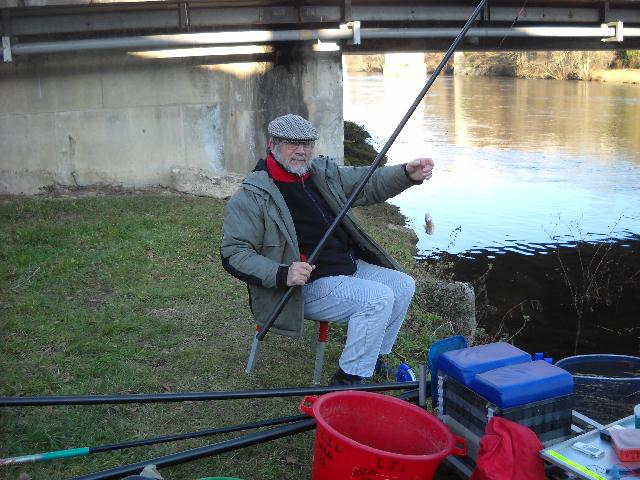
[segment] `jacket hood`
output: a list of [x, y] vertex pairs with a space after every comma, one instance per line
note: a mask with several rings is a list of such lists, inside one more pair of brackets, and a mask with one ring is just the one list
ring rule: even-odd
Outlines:
[[261, 158], [258, 161], [251, 172], [252, 173], [259, 171], [266, 171], [266, 160]]

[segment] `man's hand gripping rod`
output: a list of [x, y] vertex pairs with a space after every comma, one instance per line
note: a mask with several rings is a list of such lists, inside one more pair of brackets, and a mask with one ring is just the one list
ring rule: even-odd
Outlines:
[[[319, 242], [315, 249], [309, 257], [306, 263], [313, 265], [331, 234], [342, 220], [374, 172], [377, 168], [397, 137], [428, 91], [452, 55], [483, 8], [487, 0], [481, 0], [451, 45], [427, 82], [377, 156], [365, 176], [350, 195], [345, 204]], [[262, 341], [293, 293], [294, 286], [288, 288], [271, 313], [263, 328], [256, 336], [257, 340]]]

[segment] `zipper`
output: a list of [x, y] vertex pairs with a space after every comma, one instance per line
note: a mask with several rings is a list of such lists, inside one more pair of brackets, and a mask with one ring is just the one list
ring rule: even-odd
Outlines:
[[[319, 204], [313, 194], [306, 189], [303, 178], [300, 183], [301, 183], [305, 194], [311, 201], [320, 213], [328, 228], [335, 218], [334, 216], [330, 222], [327, 217], [323, 208]], [[353, 249], [349, 247], [347, 251], [348, 256], [355, 268], [357, 268], [356, 260], [353, 255]]]
[[333, 220], [329, 221], [326, 216], [325, 212], [314, 197], [306, 188], [304, 182], [304, 180], [301, 180], [302, 188], [305, 194], [311, 201], [320, 213], [328, 228], [330, 226]]

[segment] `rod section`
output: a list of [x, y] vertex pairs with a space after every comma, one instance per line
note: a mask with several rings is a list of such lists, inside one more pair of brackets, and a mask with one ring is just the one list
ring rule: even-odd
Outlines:
[[[160, 468], [195, 460], [209, 456], [258, 444], [310, 430], [316, 427], [316, 419], [304, 416], [305, 419], [283, 426], [221, 442], [181, 452], [107, 470], [92, 474], [76, 477], [70, 480], [103, 480], [118, 479], [128, 475], [135, 474], [147, 465], [153, 464]], [[411, 402], [418, 398], [418, 391], [414, 388], [396, 397]], [[408, 384], [417, 382], [405, 382]]]
[[375, 384], [367, 384], [355, 386], [307, 387], [237, 391], [187, 392], [179, 393], [145, 394], [101, 395], [63, 396], [0, 397], [0, 407], [48, 406], [53, 405], [86, 405], [140, 403], [154, 403], [192, 401], [228, 400], [262, 398], [316, 395], [345, 390], [370, 391], [390, 391], [417, 388], [419, 382], [403, 382], [401, 383]]
[[430, 391], [430, 384], [427, 384], [427, 378], [426, 374], [427, 368], [424, 363], [419, 363], [419, 377], [418, 381], [419, 385], [419, 396], [418, 405], [422, 407], [426, 407], [427, 387]]
[[243, 424], [178, 434], [173, 434], [144, 439], [134, 440], [98, 446], [73, 448], [5, 458], [0, 459], [0, 466], [6, 466], [44, 461], [80, 456], [85, 456], [91, 454], [157, 444], [196, 438], [251, 429], [260, 428], [294, 422], [306, 418], [306, 415], [297, 415], [253, 422]]
[[[432, 85], [435, 81], [450, 58], [483, 8], [487, 0], [481, 0], [451, 45], [423, 88], [418, 95], [377, 156], [362, 180], [354, 189], [343, 207], [318, 243], [315, 249], [308, 258], [307, 263], [313, 264], [316, 260], [328, 240], [362, 191], [403, 128]], [[262, 341], [292, 295], [295, 288], [301, 288], [295, 286], [288, 288], [274, 308], [261, 330], [256, 336], [257, 340]]]
[[308, 418], [293, 423], [246, 435], [233, 439], [184, 451], [147, 460], [91, 474], [75, 477], [71, 480], [104, 480], [117, 479], [139, 473], [146, 465], [153, 464], [160, 468], [171, 466], [246, 447], [307, 431], [315, 428], [316, 422], [314, 418]]

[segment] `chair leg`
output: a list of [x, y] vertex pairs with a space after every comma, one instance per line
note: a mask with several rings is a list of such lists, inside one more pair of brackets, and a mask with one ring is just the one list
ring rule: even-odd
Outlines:
[[318, 322], [317, 341], [315, 342], [316, 350], [316, 355], [314, 368], [313, 383], [315, 385], [319, 385], [322, 371], [326, 346], [328, 339], [329, 327], [328, 322]]
[[313, 339], [311, 343], [311, 350], [314, 355], [317, 353], [318, 345], [319, 332], [320, 326], [320, 322], [314, 322], [314, 335]]
[[250, 352], [245, 371], [245, 373], [250, 374], [253, 370], [255, 362], [259, 349], [261, 342], [257, 337], [257, 336], [261, 329], [258, 326], [256, 329], [256, 333], [253, 338], [252, 346]]

